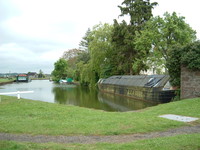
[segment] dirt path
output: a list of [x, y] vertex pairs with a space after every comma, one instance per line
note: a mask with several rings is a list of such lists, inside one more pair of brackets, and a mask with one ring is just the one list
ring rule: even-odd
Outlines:
[[23, 142], [43, 143], [53, 142], [56, 143], [74, 143], [89, 144], [101, 142], [112, 143], [120, 143], [131, 142], [137, 140], [154, 138], [159, 137], [175, 136], [176, 135], [183, 134], [200, 133], [200, 124], [193, 126], [188, 126], [175, 129], [171, 129], [166, 131], [160, 132], [154, 132], [143, 134], [120, 135], [106, 136], [81, 136], [83, 135], [77, 136], [56, 136], [36, 135], [36, 136], [25, 134], [16, 134], [4, 133], [0, 133], [0, 140], [9, 140]]

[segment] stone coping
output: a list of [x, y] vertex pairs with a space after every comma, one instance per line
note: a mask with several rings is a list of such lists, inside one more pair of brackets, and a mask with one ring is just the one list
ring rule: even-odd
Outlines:
[[167, 115], [162, 115], [158, 116], [160, 117], [172, 120], [184, 122], [190, 122], [198, 120], [200, 118], [190, 117], [184, 116], [171, 114], [165, 114]]

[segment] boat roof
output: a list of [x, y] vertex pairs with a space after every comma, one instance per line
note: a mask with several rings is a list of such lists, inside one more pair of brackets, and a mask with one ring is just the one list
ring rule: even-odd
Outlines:
[[101, 84], [107, 84], [114, 85], [127, 86], [144, 87], [164, 87], [165, 85], [169, 80], [169, 75], [120, 75], [116, 76], [112, 76], [106, 79], [102, 79], [100, 83]]

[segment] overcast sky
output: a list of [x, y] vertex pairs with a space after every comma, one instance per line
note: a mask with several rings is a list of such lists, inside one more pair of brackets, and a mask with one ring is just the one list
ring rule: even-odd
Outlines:
[[[120, 13], [119, 9], [117, 6], [121, 4], [123, 0], [78, 0], [74, 1], [70, 0], [0, 0], [0, 73], [17, 72], [39, 72], [40, 68], [45, 73], [51, 73], [54, 67], [54, 62], [58, 60], [62, 55], [64, 51], [75, 48], [79, 48], [79, 43], [87, 30], [93, 26], [100, 23], [100, 22], [113, 24], [113, 19], [117, 19]], [[186, 17], [186, 21], [193, 29], [197, 31], [197, 37], [200, 38], [199, 16], [200, 12], [199, 6], [200, 2], [199, 0], [157, 0], [159, 4], [154, 10], [154, 15], [158, 15], [162, 16], [165, 11], [171, 12], [175, 11], [180, 15]]]

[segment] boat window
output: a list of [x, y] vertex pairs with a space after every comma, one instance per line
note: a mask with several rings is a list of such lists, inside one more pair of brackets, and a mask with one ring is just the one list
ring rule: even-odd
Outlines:
[[161, 80], [158, 78], [150, 78], [149, 80], [145, 85], [145, 87], [155, 87], [153, 86], [157, 85], [157, 83]]

